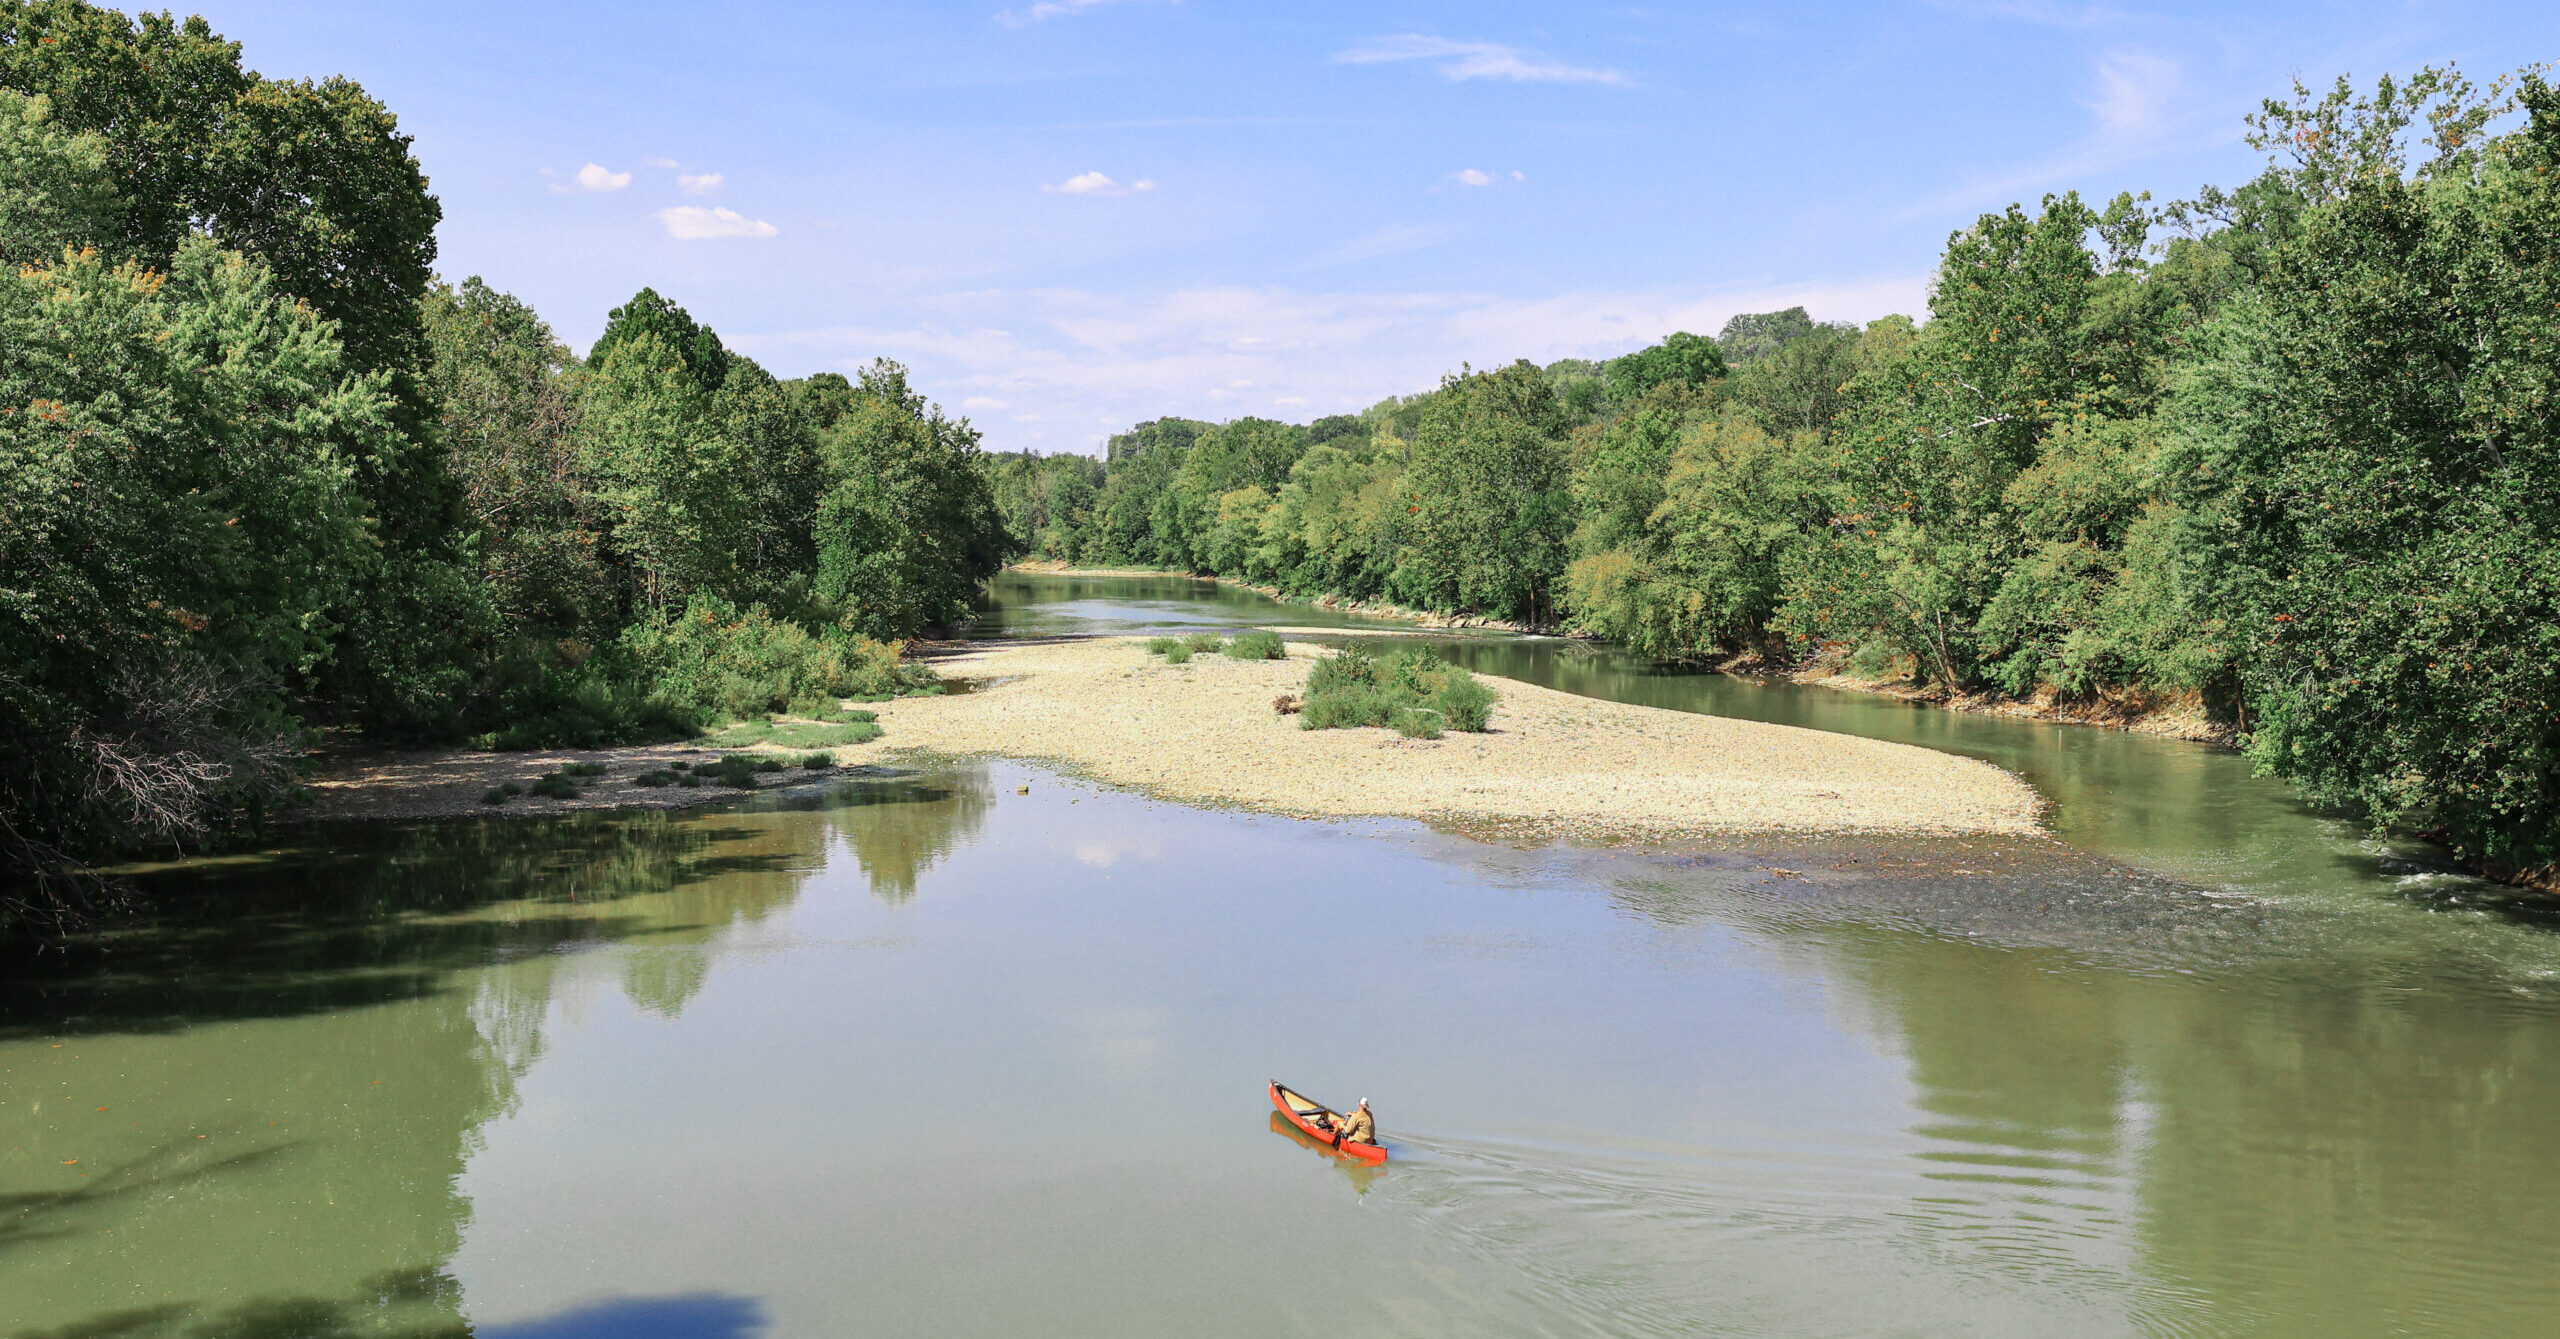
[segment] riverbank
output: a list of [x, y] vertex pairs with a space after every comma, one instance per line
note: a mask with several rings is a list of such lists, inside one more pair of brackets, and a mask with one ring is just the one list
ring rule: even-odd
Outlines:
[[1476, 615], [1447, 614], [1379, 601], [1350, 600], [1338, 595], [1302, 596], [1236, 578], [1159, 569], [1079, 567], [1059, 562], [1032, 561], [1013, 564], [1008, 570], [1043, 576], [1070, 577], [1172, 577], [1201, 581], [1253, 592], [1279, 603], [1308, 606], [1342, 614], [1406, 621], [1435, 629], [1504, 631], [1526, 635], [1567, 636], [1558, 625], [1529, 623]]
[[[1796, 665], [1771, 665], [1757, 654], [1746, 652], [1708, 663], [1714, 671], [1742, 678], [1775, 679], [1807, 686], [1878, 695], [1949, 710], [2121, 730], [2230, 748], [2236, 746], [2232, 726], [2212, 719], [2194, 695], [2122, 695], [2087, 701], [2065, 701], [2050, 693], [2021, 701], [1996, 692], [1954, 693], [1915, 685], [1907, 676], [1869, 677], [1854, 673], [1842, 657], [1824, 657]], [[1024, 562], [1009, 569], [1035, 575], [1069, 577], [1178, 577], [1251, 591], [1281, 603], [1308, 606], [1338, 613], [1411, 622], [1428, 629], [1489, 630], [1590, 640], [1556, 625], [1534, 625], [1470, 615], [1448, 615], [1382, 602], [1354, 601], [1331, 595], [1306, 597], [1238, 579], [1156, 569], [1088, 568], [1048, 562]]]
[[[1060, 763], [1092, 778], [1172, 800], [1304, 817], [1388, 817], [1573, 839], [1653, 841], [1731, 833], [2029, 834], [2038, 830], [2039, 798], [2024, 782], [1992, 765], [1923, 748], [1798, 728], [1605, 702], [1509, 680], [1487, 679], [1502, 696], [1487, 732], [1422, 742], [1381, 730], [1306, 731], [1273, 710], [1273, 698], [1301, 690], [1318, 647], [1293, 643], [1286, 661], [1238, 661], [1206, 654], [1177, 667], [1146, 653], [1142, 638], [1111, 638], [981, 650], [937, 662], [944, 677], [966, 681], [972, 691], [876, 704], [884, 738], [831, 752], [843, 768], [891, 768], [910, 755], [1009, 757]], [[474, 811], [455, 802], [487, 784], [484, 765], [539, 771], [573, 755], [429, 755], [325, 775], [316, 787], [339, 816], [431, 816]], [[735, 795], [728, 791], [641, 791], [627, 777], [680, 755], [668, 749], [575, 754], [612, 770], [574, 800], [510, 802], [527, 813], [629, 802], [665, 808]]]

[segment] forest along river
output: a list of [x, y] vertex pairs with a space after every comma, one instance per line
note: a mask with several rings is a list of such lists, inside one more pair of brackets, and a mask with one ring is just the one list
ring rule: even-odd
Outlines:
[[[2058, 841], [1837, 841], [1639, 853], [1498, 846], [1404, 822], [1314, 823], [1179, 807], [1001, 761], [853, 782], [701, 812], [326, 830], [265, 855], [195, 862], [147, 877], [172, 918], [9, 970], [0, 1017], [0, 1334], [553, 1336], [1323, 1334], [2544, 1334], [2560, 1308], [2560, 1140], [2560, 936], [2514, 902], [2305, 812], [2234, 758], [2189, 745], [1659, 670], [1618, 654], [1528, 638], [1446, 640], [1474, 666], [1588, 694], [1923, 742], [2010, 765], [2051, 798]], [[1391, 631], [1188, 581], [1006, 578], [988, 636], [1246, 623]], [[1370, 1096], [1395, 1157], [1381, 1170], [1342, 1167], [1273, 1129], [1262, 1085], [1277, 1076], [1338, 1104]]]

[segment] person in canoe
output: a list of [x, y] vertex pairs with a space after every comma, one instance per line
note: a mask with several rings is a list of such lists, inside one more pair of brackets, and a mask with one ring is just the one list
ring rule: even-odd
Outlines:
[[1335, 1116], [1329, 1115], [1316, 1117], [1316, 1122], [1330, 1129], [1336, 1137], [1337, 1143], [1377, 1144], [1374, 1120], [1369, 1110], [1369, 1104], [1364, 1096], [1351, 1114]]

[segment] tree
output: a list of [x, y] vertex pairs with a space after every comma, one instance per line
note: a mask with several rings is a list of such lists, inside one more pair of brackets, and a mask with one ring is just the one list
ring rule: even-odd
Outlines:
[[148, 841], [179, 847], [206, 836], [228, 812], [275, 796], [295, 748], [288, 689], [330, 649], [329, 613], [376, 561], [354, 465], [398, 438], [383, 375], [348, 376], [333, 326], [280, 291], [263, 266], [200, 239], [180, 247], [165, 275], [82, 252], [0, 276], [0, 516], [0, 812], [0, 860], [37, 886], [78, 860]]
[[1661, 343], [1607, 362], [1601, 369], [1602, 384], [1609, 399], [1621, 403], [1637, 400], [1661, 385], [1677, 384], [1695, 388], [1707, 387], [1727, 374], [1726, 360], [1715, 342], [1686, 332], [1677, 332], [1665, 337]]
[[104, 140], [97, 135], [69, 133], [52, 123], [49, 100], [0, 90], [0, 266], [51, 265], [66, 246], [76, 249], [114, 243], [116, 197], [108, 173]]
[[909, 637], [930, 626], [966, 616], [982, 583], [999, 569], [1010, 551], [1004, 525], [981, 466], [977, 433], [964, 421], [948, 420], [908, 386], [904, 367], [882, 360], [863, 370], [840, 414], [821, 436], [820, 449], [830, 480], [816, 513], [817, 593], [839, 610], [842, 627], [883, 639]]
[[578, 448], [579, 400], [569, 380], [572, 357], [534, 310], [474, 276], [459, 286], [437, 285], [424, 304], [430, 351], [426, 389], [440, 408], [439, 427], [463, 490], [467, 532], [504, 638], [539, 641], [608, 635], [620, 623], [612, 586], [598, 547], [605, 519], [597, 509], [593, 474]]
[[2524, 131], [2479, 147], [2476, 172], [2421, 182], [2378, 171], [2345, 181], [2343, 198], [2305, 211], [2299, 236], [2276, 251], [2262, 289], [2219, 314], [2207, 334], [2207, 357], [2171, 406], [2176, 438], [2168, 468], [2211, 551], [2201, 592], [2236, 623], [2252, 723], [2250, 753], [2317, 799], [2354, 806], [2379, 822], [2438, 828], [2461, 854], [2524, 866], [2560, 859], [2560, 501], [2560, 423], [2552, 393], [2560, 307], [2560, 92], [2529, 77], [2520, 92], [2531, 119]]
[[1537, 623], [1553, 615], [1552, 584], [1565, 566], [1572, 517], [1560, 412], [1548, 383], [1535, 365], [1522, 361], [1492, 372], [1467, 371], [1447, 378], [1419, 424], [1406, 481], [1413, 500], [1413, 539], [1397, 582], [1407, 593], [1435, 607], [1474, 610]]

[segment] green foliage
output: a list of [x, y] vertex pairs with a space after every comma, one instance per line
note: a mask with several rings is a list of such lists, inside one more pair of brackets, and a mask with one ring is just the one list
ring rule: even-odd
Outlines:
[[118, 239], [118, 199], [107, 163], [107, 145], [101, 136], [67, 131], [52, 123], [50, 99], [0, 89], [0, 263], [12, 268], [31, 263], [50, 265], [68, 248], [74, 250], [103, 245], [113, 250]]
[[1185, 649], [1183, 642], [1178, 638], [1170, 636], [1157, 636], [1149, 639], [1144, 648], [1151, 655], [1169, 655], [1174, 652]]
[[808, 754], [799, 759], [798, 765], [805, 770], [820, 771], [831, 769], [836, 765], [834, 756], [830, 753], [822, 751]]
[[1169, 664], [1177, 665], [1187, 663], [1194, 655], [1188, 644], [1177, 642], [1162, 653]]
[[741, 609], [708, 595], [695, 597], [680, 614], [637, 623], [623, 637], [622, 648], [635, 675], [655, 697], [707, 720], [736, 719], [783, 711], [810, 699], [892, 694], [919, 686], [913, 673], [899, 662], [899, 647], [835, 629], [816, 631], [773, 615], [760, 604]]
[[510, 797], [510, 793], [505, 787], [496, 787], [485, 791], [481, 797], [481, 803], [488, 805], [497, 805], [504, 804]]
[[869, 637], [900, 638], [966, 617], [981, 585], [1014, 550], [980, 462], [977, 432], [964, 421], [947, 420], [909, 388], [904, 368], [883, 360], [862, 371], [858, 385], [811, 378], [822, 426], [819, 449], [829, 479], [815, 510], [816, 593], [838, 611], [843, 628]]
[[669, 769], [654, 769], [639, 773], [632, 778], [631, 784], [645, 788], [663, 788], [676, 782], [677, 774]]
[[1251, 630], [1236, 635], [1227, 642], [1224, 649], [1226, 656], [1242, 660], [1278, 660], [1286, 658], [1286, 645], [1280, 634], [1265, 630]]
[[1470, 608], [1540, 623], [1552, 612], [1552, 584], [1565, 565], [1571, 522], [1568, 461], [1560, 440], [1562, 420], [1552, 392], [1536, 367], [1521, 361], [1498, 371], [1450, 376], [1424, 414], [1415, 439], [1407, 481], [1414, 499], [1413, 542], [1399, 565], [1397, 584], [1439, 607]]
[[1725, 353], [1716, 342], [1684, 331], [1667, 335], [1661, 343], [1610, 361], [1601, 369], [1601, 383], [1610, 399], [1622, 402], [1634, 401], [1667, 384], [1702, 389], [1725, 377], [1728, 368]]
[[1318, 660], [1311, 670], [1299, 722], [1302, 729], [1376, 727], [1393, 728], [1409, 738], [1439, 739], [1445, 728], [1484, 731], [1497, 695], [1463, 668], [1450, 664], [1428, 648], [1405, 648], [1382, 661], [1354, 646]]
[[1430, 703], [1451, 729], [1480, 734], [1488, 729], [1491, 711], [1499, 695], [1462, 669], [1448, 676], [1438, 691], [1431, 696]]
[[530, 788], [530, 793], [537, 797], [553, 799], [576, 799], [580, 793], [576, 782], [567, 776], [552, 774], [537, 779]]
[[1182, 642], [1185, 649], [1196, 654], [1216, 654], [1224, 648], [1225, 642], [1221, 636], [1215, 633], [1192, 633], [1184, 636]]
[[733, 789], [757, 789], [759, 784], [755, 777], [760, 770], [755, 759], [743, 754], [726, 754], [707, 768], [697, 768], [695, 775], [702, 776], [715, 783]]
[[348, 376], [330, 326], [276, 289], [265, 268], [200, 239], [182, 248], [162, 274], [80, 253], [0, 274], [0, 542], [0, 734], [0, 794], [10, 835], [0, 859], [22, 873], [138, 840], [178, 843], [201, 839], [280, 794], [297, 748], [289, 687], [330, 653], [331, 614], [377, 560], [352, 462], [398, 436], [380, 377]]

